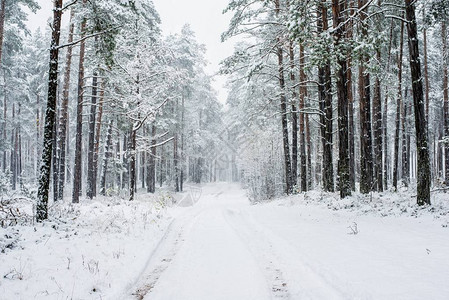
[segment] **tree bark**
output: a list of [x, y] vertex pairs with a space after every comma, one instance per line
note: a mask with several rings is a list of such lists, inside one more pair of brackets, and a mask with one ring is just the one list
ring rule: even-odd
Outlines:
[[[354, 113], [354, 99], [353, 90], [352, 57], [351, 53], [348, 53], [348, 58], [347, 63], [348, 67], [347, 72], [347, 87], [348, 101], [349, 137], [349, 145], [350, 167], [350, 178], [351, 188], [354, 192], [356, 188], [355, 184], [356, 180], [355, 159], [355, 140]], [[347, 22], [346, 28], [346, 37], [350, 42], [353, 38], [353, 31], [354, 25], [352, 19]], [[355, 5], [353, 0], [346, 1], [346, 17], [351, 19], [351, 14], [354, 8], [355, 10]]]
[[132, 128], [131, 127], [128, 146], [129, 162], [129, 199], [130, 201], [134, 200], [134, 197], [136, 189], [136, 137], [137, 131]]
[[408, 145], [410, 140], [408, 132], [407, 123], [407, 112], [408, 108], [407, 99], [407, 89], [405, 92], [405, 98], [404, 98], [402, 106], [403, 106], [402, 113], [402, 181], [404, 185], [404, 186], [408, 187], [409, 181], [409, 155], [408, 155], [410, 150]]
[[[141, 184], [141, 188], [144, 189], [145, 189], [146, 185], [146, 181], [145, 168], [147, 164], [147, 156], [145, 151], [142, 151], [140, 154], [140, 164]], [[146, 132], [146, 128], [144, 126], [143, 131], [144, 136]]]
[[[58, 134], [57, 136], [58, 128], [57, 123], [59, 110], [56, 110], [56, 112], [53, 132], [53, 146], [52, 153], [53, 159], [52, 157], [53, 188], [53, 200], [57, 202], [58, 186], [58, 182], [59, 178], [58, 169], [59, 164], [58, 163], [58, 148], [57, 150], [58, 143], [57, 138], [58, 140]], [[59, 103], [57, 103], [58, 107]]]
[[[22, 141], [21, 130], [21, 126], [19, 126], [16, 133], [17, 135], [16, 140], [18, 145], [17, 148], [18, 148], [17, 153], [17, 174], [19, 182], [19, 186], [21, 190], [23, 189], [23, 185], [22, 168]], [[21, 104], [19, 101], [18, 108], [18, 110], [19, 120], [21, 116]]]
[[[383, 112], [383, 135], [384, 139], [383, 144], [384, 157], [383, 164], [384, 164], [383, 171], [383, 181], [384, 189], [387, 190], [388, 188], [389, 161], [388, 148], [388, 134], [387, 136], [388, 130], [388, 93], [386, 90], [385, 94]], [[391, 21], [389, 39], [388, 55], [387, 66], [387, 74], [390, 69], [391, 55], [391, 51], [393, 39], [394, 20], [392, 19]], [[388, 87], [385, 88], [388, 89]]]
[[[3, 140], [6, 141], [7, 137], [7, 132], [6, 128], [7, 120], [7, 104], [6, 87], [4, 87], [3, 104], [3, 124], [2, 128], [3, 134]], [[5, 174], [6, 170], [7, 158], [7, 155], [6, 146], [3, 152], [3, 171]], [[37, 143], [37, 145], [40, 141], [39, 136], [39, 119], [36, 121], [38, 122]], [[38, 105], [39, 103], [39, 96], [37, 97], [38, 101]], [[39, 157], [39, 151], [37, 154], [38, 154]]]
[[[4, 35], [5, 13], [5, 8], [6, 0], [1, 0], [0, 15], [0, 68], [2, 65], [2, 55], [3, 45]], [[6, 95], [6, 91], [4, 94], [3, 112], [4, 122], [2, 127], [3, 133], [3, 140], [6, 141], [6, 128], [7, 114]], [[3, 152], [3, 172], [6, 172], [6, 162], [7, 160], [6, 158], [7, 154], [5, 149]]]
[[96, 191], [95, 168], [98, 167], [94, 164], [95, 142], [95, 125], [96, 119], [97, 97], [98, 74], [94, 70], [92, 81], [92, 92], [90, 108], [89, 123], [88, 149], [88, 162], [87, 187], [86, 194], [89, 199], [91, 199], [96, 196]]
[[[85, 42], [84, 40], [80, 42], [79, 62], [78, 81], [77, 111], [76, 116], [76, 131], [75, 152], [74, 175], [72, 197], [72, 203], [79, 203], [79, 198], [81, 194], [82, 176], [82, 133], [83, 111], [84, 83], [84, 69], [85, 47]], [[81, 23], [81, 37], [85, 37], [86, 25], [86, 20], [84, 17]], [[88, 0], [83, 0], [84, 5]]]
[[[68, 113], [68, 106], [70, 85], [72, 54], [72, 47], [68, 47], [66, 55], [66, 63], [64, 75], [63, 88], [62, 98], [61, 105], [61, 110], [59, 122], [58, 143], [59, 160], [58, 161], [59, 174], [58, 179], [58, 192], [57, 199], [62, 200], [63, 198], [65, 182], [66, 166], [66, 145], [67, 135]], [[72, 8], [70, 15], [70, 20], [68, 40], [67, 43], [69, 44], [73, 42], [74, 22], [73, 24], [74, 11]]]
[[52, 151], [53, 129], [55, 121], [55, 116], [57, 96], [58, 74], [58, 56], [59, 52], [58, 48], [60, 40], [60, 34], [62, 11], [62, 0], [54, 0], [52, 35], [50, 50], [49, 77], [48, 84], [48, 93], [46, 115], [45, 119], [44, 136], [42, 158], [42, 163], [40, 171], [39, 184], [37, 196], [38, 197], [36, 213], [37, 213], [36, 218], [38, 222], [42, 222], [48, 218], [48, 200], [49, 194], [50, 174], [52, 155]]
[[[443, 103], [444, 117], [444, 134], [447, 140], [449, 137], [449, 85], [448, 62], [448, 56], [447, 33], [447, 27], [445, 22], [443, 19], [442, 24], [442, 31], [441, 29], [443, 48], [443, 97], [444, 105]], [[449, 186], [449, 141], [446, 141], [445, 146], [444, 144], [445, 150], [445, 184]]]
[[[338, 108], [338, 124], [339, 146], [339, 158], [338, 169], [340, 197], [345, 198], [351, 194], [349, 155], [348, 108], [347, 85], [347, 63], [346, 56], [340, 55], [337, 61], [337, 86]], [[342, 47], [344, 35], [344, 29], [341, 23], [345, 21], [344, 12], [344, 1], [332, 0], [332, 4], [334, 33], [334, 41], [337, 51], [342, 51]]]
[[5, 10], [6, 0], [1, 0], [0, 9], [1, 10], [0, 13], [0, 65], [1, 67], [2, 59], [4, 35], [5, 15]]
[[[423, 44], [424, 64], [424, 68], [425, 90], [426, 112], [426, 117], [428, 121], [428, 127], [429, 125], [430, 119], [429, 114], [430, 98], [429, 93], [430, 95], [430, 86], [428, 72], [428, 59], [427, 36], [427, 31], [426, 24], [423, 24]], [[435, 163], [434, 165], [432, 158], [431, 161], [431, 170], [434, 174], [431, 174], [432, 178], [436, 175], [435, 169]], [[429, 142], [430, 144], [433, 139], [430, 137], [434, 134], [431, 132], [429, 132]], [[423, 18], [427, 17], [426, 16], [425, 5], [423, 8]], [[432, 151], [431, 152], [430, 150], [429, 155], [431, 155]], [[433, 148], [432, 144], [429, 146]]]
[[309, 120], [309, 116], [307, 113], [305, 116], [305, 122], [306, 138], [307, 158], [307, 190], [310, 190], [312, 187], [312, 179], [313, 181], [312, 172], [312, 146]]
[[10, 144], [12, 148], [11, 147], [10, 156], [10, 168], [11, 184], [11, 188], [12, 190], [16, 190], [16, 183], [17, 179], [16, 174], [17, 176], [16, 169], [16, 157], [15, 138], [16, 125], [15, 122], [15, 103], [13, 103], [12, 109], [12, 113], [13, 127], [11, 131], [11, 135]]
[[108, 165], [110, 157], [112, 157], [112, 130], [113, 120], [110, 120], [108, 126], [106, 141], [104, 153], [104, 156], [102, 170], [103, 171], [101, 176], [100, 183], [100, 195], [106, 196], [106, 182], [108, 169]]
[[[333, 144], [333, 113], [332, 102], [331, 79], [331, 70], [330, 61], [326, 60], [323, 65], [318, 67], [318, 86], [320, 109], [320, 122], [321, 138], [323, 150], [322, 171], [323, 190], [329, 192], [334, 192], [333, 154], [332, 150]], [[317, 10], [317, 26], [318, 34], [328, 30], [328, 23], [327, 14], [328, 12], [325, 1], [319, 3]]]
[[397, 190], [398, 176], [399, 178], [398, 169], [399, 154], [400, 126], [400, 120], [402, 101], [402, 70], [403, 50], [404, 28], [404, 22], [401, 22], [401, 26], [400, 45], [398, 61], [398, 92], [397, 97], [396, 120], [396, 124], [394, 144], [394, 158], [393, 181], [393, 186], [395, 190]]
[[431, 176], [428, 145], [427, 122], [426, 118], [421, 69], [419, 54], [417, 27], [414, 5], [411, 0], [405, 0], [408, 35], [409, 54], [410, 66], [412, 81], [415, 120], [416, 138], [416, 143], [418, 159], [417, 178], [417, 201], [418, 205], [430, 204], [430, 183]]
[[307, 185], [307, 167], [306, 144], [305, 114], [304, 112], [305, 108], [305, 99], [307, 95], [307, 87], [305, 86], [307, 78], [304, 70], [305, 64], [305, 59], [304, 48], [303, 44], [300, 44], [299, 58], [300, 64], [300, 74], [299, 78], [300, 82], [300, 92], [299, 96], [300, 100], [299, 105], [299, 113], [300, 147], [301, 181], [301, 192], [305, 192], [308, 190]]
[[175, 192], [179, 192], [180, 191], [179, 186], [179, 176], [178, 157], [178, 139], [177, 132], [174, 137], [173, 144], [173, 154], [174, 172], [174, 184]]
[[147, 191], [150, 193], [154, 193], [155, 191], [156, 176], [155, 171], [156, 154], [156, 145], [157, 141], [156, 140], [156, 127], [154, 123], [153, 123], [152, 127], [151, 136], [152, 136], [151, 143], [151, 147], [149, 155], [149, 161], [147, 169]]
[[125, 133], [123, 137], [122, 154], [123, 152], [122, 159], [122, 174], [121, 185], [121, 189], [124, 189], [129, 182], [128, 183], [129, 177], [129, 164], [128, 155], [129, 157], [128, 149], [129, 147], [127, 134]]
[[[297, 96], [296, 88], [294, 86], [292, 89], [291, 113], [292, 115], [292, 168], [291, 172], [292, 179], [291, 179], [293, 187], [297, 185], [298, 173], [297, 167], [298, 165], [298, 116], [296, 103], [298, 94]], [[294, 69], [295, 67], [294, 52], [293, 43], [291, 40], [289, 46], [290, 68], [290, 80], [293, 85], [296, 83], [296, 78]]]
[[181, 193], [183, 191], [184, 175], [185, 160], [184, 147], [184, 138], [185, 118], [185, 101], [184, 96], [182, 96], [182, 100], [181, 107], [182, 105], [181, 112], [181, 139], [180, 160], [181, 158], [180, 165], [180, 189]]
[[[284, 153], [285, 183], [286, 183], [285, 190], [286, 194], [290, 194], [292, 191], [292, 176], [290, 156], [289, 135], [288, 131], [287, 108], [287, 101], [285, 93], [284, 63], [283, 60], [284, 59], [283, 48], [282, 49], [283, 43], [282, 39], [279, 35], [277, 38], [277, 48], [278, 68], [280, 95], [281, 120], [282, 124], [283, 149]], [[276, 15], [279, 19], [280, 7], [280, 0], [275, 0], [275, 7]]]
[[352, 60], [350, 57], [348, 60], [347, 82], [348, 98], [348, 111], [349, 117], [348, 115], [349, 125], [349, 144], [350, 166], [350, 177], [351, 191], [355, 191], [356, 174], [355, 169], [355, 135], [354, 130], [355, 132], [354, 121], [354, 98], [352, 88], [353, 90], [352, 77]]
[[[373, 125], [374, 137], [374, 174], [375, 186], [377, 191], [382, 192], [383, 190], [383, 174], [382, 170], [383, 146], [383, 142], [382, 117], [381, 94], [381, 86], [380, 79], [378, 74], [375, 80], [373, 103], [374, 127]], [[380, 49], [378, 49], [376, 54], [378, 63], [381, 61], [381, 56]]]
[[[427, 34], [426, 25], [424, 25], [423, 30], [423, 39], [424, 69], [425, 89], [426, 110], [426, 117], [429, 121], [429, 110], [430, 96], [429, 98], [430, 88], [428, 72], [428, 59], [427, 38]], [[425, 7], [423, 10], [423, 17], [425, 17]], [[443, 49], [444, 47], [444, 40], [443, 42]]]
[[[120, 168], [117, 168], [115, 174], [117, 190], [118, 190], [119, 192], [122, 187], [122, 172]], [[120, 139], [120, 135], [119, 133], [117, 137], [116, 148], [116, 159], [118, 163], [121, 159], [122, 151], [121, 153]], [[118, 121], [117, 122], [118, 124]]]
[[[99, 148], [100, 144], [101, 132], [102, 123], [103, 111], [104, 102], [105, 88], [105, 83], [104, 79], [101, 80], [99, 98], [98, 111], [96, 123], [95, 136], [95, 141], [93, 163], [94, 167], [93, 186], [96, 187], [98, 175]], [[96, 191], [96, 189], [93, 190]]]
[[[366, 68], [369, 63], [369, 56], [365, 52], [362, 56], [359, 67], [359, 82], [358, 84], [360, 100], [360, 163], [361, 167], [360, 172], [360, 193], [367, 194], [373, 190], [373, 148], [371, 122], [371, 103], [370, 80], [370, 75]], [[368, 0], [359, 0], [359, 10], [361, 10], [360, 16], [361, 28], [361, 35], [362, 41], [366, 40], [368, 36], [368, 32], [366, 22], [365, 24], [368, 11], [367, 8], [362, 9], [366, 4]]]

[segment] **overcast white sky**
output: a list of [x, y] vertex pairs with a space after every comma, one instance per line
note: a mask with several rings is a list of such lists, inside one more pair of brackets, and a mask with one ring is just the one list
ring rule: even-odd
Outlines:
[[[222, 14], [223, 9], [227, 6], [228, 0], [153, 0], [156, 8], [160, 15], [162, 22], [162, 30], [165, 35], [173, 33], [179, 32], [184, 24], [189, 23], [196, 34], [196, 37], [199, 42], [206, 45], [207, 49], [206, 57], [210, 64], [207, 69], [209, 74], [215, 74], [218, 70], [220, 61], [233, 53], [233, 43], [229, 42], [221, 43], [221, 33], [225, 31], [228, 25], [231, 16]], [[33, 31], [38, 27], [42, 27], [47, 26], [48, 21], [51, 16], [52, 8], [52, 1], [46, 0], [37, 0], [42, 8], [36, 15], [30, 14], [28, 24], [29, 28]], [[225, 78], [216, 75], [214, 87], [217, 91], [220, 102], [224, 103], [226, 99], [227, 93], [223, 86], [225, 82]], [[69, 15], [65, 14], [63, 18], [63, 22], [67, 22]]]

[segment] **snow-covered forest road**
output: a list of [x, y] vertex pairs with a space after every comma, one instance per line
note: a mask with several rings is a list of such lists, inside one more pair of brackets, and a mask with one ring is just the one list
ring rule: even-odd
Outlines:
[[[292, 205], [284, 199], [268, 204], [251, 206], [245, 196], [245, 192], [236, 185], [217, 184], [204, 187], [198, 202], [192, 207], [180, 208], [166, 234], [152, 254], [145, 270], [126, 294], [129, 299], [141, 298], [148, 299], [375, 299], [446, 299], [449, 295], [449, 262], [446, 257], [449, 252], [448, 228], [441, 227], [441, 223], [426, 217], [417, 219], [409, 217], [382, 217], [370, 215], [359, 215], [355, 212], [330, 210], [314, 205]], [[351, 234], [355, 230], [359, 233]]]

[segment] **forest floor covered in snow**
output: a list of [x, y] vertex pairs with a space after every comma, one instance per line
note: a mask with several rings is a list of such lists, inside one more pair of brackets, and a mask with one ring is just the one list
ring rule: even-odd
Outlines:
[[268, 203], [250, 204], [243, 190], [236, 184], [219, 183], [191, 189], [180, 195], [175, 195], [175, 205], [168, 194], [140, 195], [137, 201], [131, 202], [108, 198], [101, 198], [75, 206], [64, 203], [53, 207], [51, 221], [41, 224], [30, 224], [0, 229], [0, 299], [221, 299], [449, 299], [449, 195], [442, 193], [434, 195], [432, 207], [419, 208], [414, 204], [416, 199], [408, 193], [390, 194], [357, 195], [340, 201], [336, 194], [325, 194], [317, 191], [283, 198]]
[[[111, 299], [133, 284], [140, 272], [145, 266], [149, 256], [163, 235], [172, 219], [168, 207], [171, 203], [170, 195], [165, 193], [152, 196], [140, 196], [137, 201], [131, 202], [114, 198], [98, 197], [93, 201], [83, 201], [78, 205], [71, 205], [69, 201], [52, 206], [50, 213], [50, 221], [39, 224], [30, 223], [20, 226], [13, 226], [0, 229], [0, 299]], [[22, 214], [31, 213], [31, 203], [24, 200], [18, 203], [18, 207]]]

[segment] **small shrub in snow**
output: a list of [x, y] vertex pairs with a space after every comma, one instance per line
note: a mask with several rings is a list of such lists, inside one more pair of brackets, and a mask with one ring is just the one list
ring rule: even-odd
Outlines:
[[17, 280], [22, 280], [24, 279], [23, 272], [21, 271], [19, 271], [14, 268], [4, 275], [3, 278], [13, 280], [19, 279]]
[[353, 235], [357, 235], [359, 233], [358, 226], [356, 222], [353, 222], [353, 224], [347, 227], [351, 230], [350, 231], [348, 234]]
[[25, 198], [11, 198], [5, 199], [0, 199], [0, 226], [4, 228], [10, 226], [31, 224], [33, 221], [33, 215], [29, 208], [33, 206], [30, 200]]

